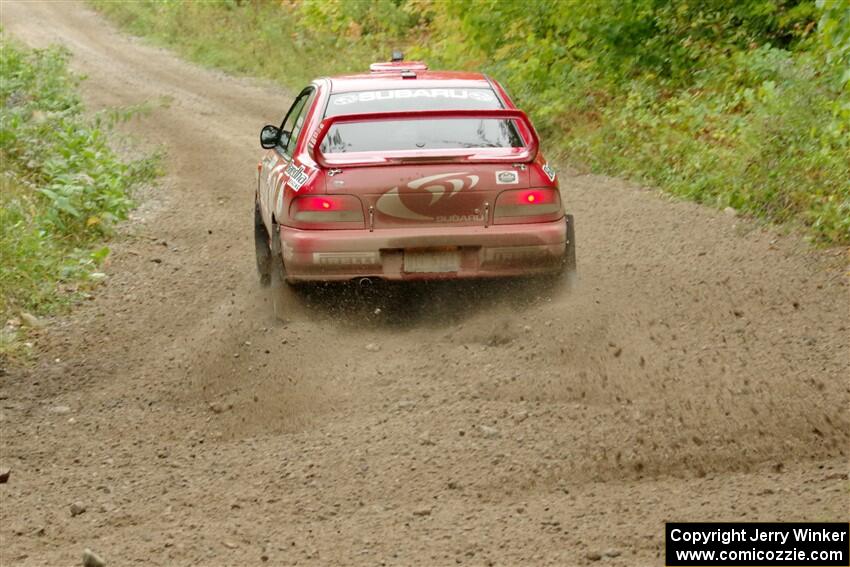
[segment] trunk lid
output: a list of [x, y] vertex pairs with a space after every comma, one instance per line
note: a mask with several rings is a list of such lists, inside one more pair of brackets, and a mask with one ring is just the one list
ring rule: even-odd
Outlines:
[[363, 203], [368, 219], [368, 210], [372, 207], [374, 228], [396, 228], [406, 226], [484, 226], [487, 212], [491, 214], [497, 194], [503, 190], [527, 188], [529, 184], [529, 171], [509, 164], [444, 163], [382, 167], [352, 167], [326, 177], [327, 194], [349, 194], [358, 196]]

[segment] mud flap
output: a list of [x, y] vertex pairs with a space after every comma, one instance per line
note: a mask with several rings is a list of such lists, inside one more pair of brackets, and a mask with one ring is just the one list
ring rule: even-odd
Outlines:
[[255, 203], [254, 222], [255, 250], [257, 270], [260, 280], [261, 287], [268, 287], [271, 283], [272, 257], [269, 242], [269, 237], [261, 216], [258, 205]]
[[577, 269], [576, 242], [574, 216], [569, 214], [565, 218], [566, 226], [566, 248], [564, 264], [565, 271], [568, 272], [575, 273]]
[[575, 283], [577, 275], [577, 264], [576, 247], [575, 224], [573, 215], [569, 214], [565, 216], [566, 230], [566, 236], [565, 251], [561, 273], [559, 275], [553, 287], [553, 291], [563, 291], [567, 292], [571, 291]]
[[574, 216], [573, 215], [566, 215], [564, 221], [566, 225], [566, 235], [565, 250], [560, 269], [556, 272], [537, 278], [534, 287], [542, 293], [553, 297], [563, 292], [568, 292], [572, 289], [576, 279], [577, 269], [575, 232]]
[[275, 318], [285, 323], [296, 320], [302, 306], [297, 287], [287, 282], [286, 270], [282, 255], [280, 243], [279, 226], [274, 224], [275, 233], [271, 239], [270, 261], [272, 305]]

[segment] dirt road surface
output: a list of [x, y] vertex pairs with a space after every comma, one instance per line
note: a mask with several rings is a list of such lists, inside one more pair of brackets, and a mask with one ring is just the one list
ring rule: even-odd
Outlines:
[[[270, 298], [257, 286], [252, 247], [252, 192], [259, 152], [257, 134], [262, 124], [278, 122], [289, 103], [288, 93], [272, 86], [207, 71], [116, 32], [96, 14], [75, 3], [2, 3], [2, 24], [6, 32], [35, 47], [61, 42], [73, 52], [73, 67], [89, 77], [82, 87], [91, 108], [166, 99], [172, 102], [124, 129], [143, 143], [166, 146], [168, 177], [144, 202], [115, 244], [106, 284], [70, 317], [55, 321], [40, 339], [41, 357], [32, 369], [10, 368], [0, 379], [1, 465], [13, 469], [8, 483], [0, 486], [0, 564], [5, 565], [79, 565], [83, 548], [92, 548], [112, 565], [581, 565], [662, 565], [664, 520], [840, 520], [848, 518], [848, 294], [844, 251], [814, 251], [797, 236], [783, 236], [747, 221], [601, 177], [561, 173], [564, 197], [577, 219], [581, 282], [571, 294], [548, 298], [523, 285], [446, 286], [388, 289], [371, 296], [348, 290], [312, 294], [295, 321], [280, 323], [270, 313]], [[73, 517], [68, 506], [78, 500], [87, 510]]]

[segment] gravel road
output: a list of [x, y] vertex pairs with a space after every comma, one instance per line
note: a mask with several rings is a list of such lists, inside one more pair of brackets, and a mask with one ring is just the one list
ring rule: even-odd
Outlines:
[[0, 6], [4, 31], [35, 47], [61, 42], [72, 51], [72, 67], [88, 76], [82, 87], [90, 108], [164, 101], [122, 130], [138, 144], [167, 149], [167, 178], [147, 195], [114, 244], [107, 280], [91, 300], [41, 333], [37, 363], [0, 375], [0, 466], [12, 469], [8, 483], [0, 485], [0, 565], [80, 565], [87, 547], [113, 565], [639, 565], [662, 565], [664, 521], [847, 520], [848, 514], [849, 315], [846, 250], [815, 250], [798, 237], [609, 178], [560, 171], [564, 199], [577, 218], [580, 281], [572, 292], [548, 298], [529, 285], [492, 284], [324, 291], [308, 294], [292, 322], [274, 319], [268, 294], [258, 286], [253, 257], [252, 200], [261, 125], [280, 121], [291, 96], [276, 86], [205, 70], [118, 32], [93, 12], [75, 3], [3, 2]]

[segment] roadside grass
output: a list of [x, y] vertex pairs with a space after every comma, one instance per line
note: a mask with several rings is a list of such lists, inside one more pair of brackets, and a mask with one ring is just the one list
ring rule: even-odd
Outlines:
[[296, 91], [316, 76], [363, 71], [371, 61], [386, 59], [392, 47], [406, 47], [412, 57], [423, 57], [436, 68], [484, 70], [505, 84], [519, 105], [529, 111], [547, 143], [548, 151], [580, 169], [620, 176], [659, 187], [666, 192], [718, 208], [725, 207], [772, 222], [802, 227], [813, 242], [823, 245], [850, 245], [850, 0], [775, 2], [748, 0], [727, 5], [661, 3], [650, 0], [559, 0], [557, 11], [550, 0], [374, 0], [315, 0], [268, 2], [245, 0], [111, 2], [107, 0], [89, 0], [91, 4], [126, 30], [173, 49], [191, 60], [234, 73], [270, 78]]
[[[629, 178], [660, 187], [672, 194], [718, 208], [732, 207], [737, 211], [774, 222], [802, 226], [814, 242], [825, 245], [850, 244], [850, 129], [836, 121], [836, 90], [820, 73], [816, 58], [803, 56], [792, 59], [776, 52], [768, 55], [779, 57], [761, 85], [730, 94], [721, 77], [711, 79], [716, 82], [697, 91], [682, 91], [673, 96], [661, 94], [659, 90], [638, 82], [620, 105], [609, 105], [600, 110], [601, 117], [588, 123], [576, 122], [570, 135], [562, 138], [567, 154], [590, 165], [591, 169]], [[756, 59], [765, 54], [749, 54]], [[741, 61], [741, 66], [757, 63]]]
[[137, 113], [139, 109], [111, 110], [87, 116], [76, 90], [80, 79], [67, 70], [68, 52], [57, 47], [40, 50], [26, 49], [3, 35], [0, 39], [0, 165], [0, 361], [25, 355], [27, 330], [40, 326], [39, 317], [63, 311], [76, 300], [93, 289], [105, 276], [99, 271], [110, 254], [105, 242], [112, 235], [115, 223], [125, 218], [133, 205], [130, 194], [133, 187], [150, 182], [159, 172], [159, 155], [153, 155], [127, 162], [123, 161], [109, 145], [108, 132], [116, 123]]

